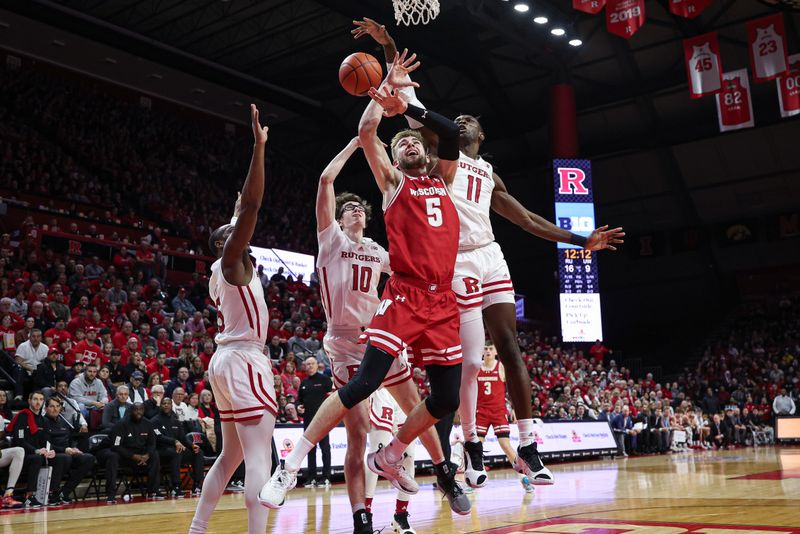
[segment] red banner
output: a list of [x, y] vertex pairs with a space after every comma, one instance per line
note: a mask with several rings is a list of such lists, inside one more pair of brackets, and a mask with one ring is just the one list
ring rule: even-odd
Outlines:
[[609, 33], [628, 39], [632, 37], [645, 23], [645, 4], [644, 0], [608, 0], [606, 6], [606, 22]]
[[778, 92], [781, 114], [783, 118], [791, 117], [800, 114], [800, 54], [796, 54], [788, 57], [788, 68], [787, 73], [778, 78], [777, 82]]
[[747, 22], [748, 47], [755, 83], [762, 83], [776, 78], [787, 71], [788, 46], [782, 13], [777, 13], [759, 19]]
[[717, 32], [711, 32], [683, 41], [689, 88], [691, 97], [696, 99], [705, 96], [718, 93], [722, 87], [722, 69]]
[[710, 5], [712, 0], [669, 0], [669, 10], [674, 15], [690, 19], [695, 18]]
[[754, 121], [747, 68], [734, 71], [723, 74], [723, 89], [716, 96], [720, 131], [723, 132], [753, 127]]
[[596, 14], [600, 12], [606, 4], [606, 0], [573, 0], [573, 8], [577, 10], [591, 14]]

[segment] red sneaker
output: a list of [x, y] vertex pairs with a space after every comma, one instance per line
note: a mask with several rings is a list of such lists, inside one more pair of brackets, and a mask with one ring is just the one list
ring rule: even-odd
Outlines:
[[15, 500], [12, 495], [4, 495], [2, 498], [2, 509], [8, 509], [19, 508], [23, 506], [23, 503]]

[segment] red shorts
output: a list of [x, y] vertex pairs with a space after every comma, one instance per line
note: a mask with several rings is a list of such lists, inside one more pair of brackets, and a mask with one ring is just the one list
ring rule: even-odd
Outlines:
[[479, 437], [485, 437], [490, 426], [493, 427], [495, 436], [499, 438], [503, 437], [508, 438], [510, 435], [510, 428], [506, 414], [505, 406], [499, 410], [481, 410], [476, 413], [476, 430]]
[[426, 365], [454, 365], [462, 363], [462, 352], [459, 334], [460, 321], [456, 298], [450, 283], [435, 285], [393, 274], [386, 284], [379, 307], [364, 334], [371, 344], [396, 357], [406, 348], [410, 359], [414, 363]]

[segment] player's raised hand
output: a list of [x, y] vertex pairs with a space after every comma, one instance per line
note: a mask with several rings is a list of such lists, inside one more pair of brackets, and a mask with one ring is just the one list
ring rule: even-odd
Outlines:
[[387, 87], [383, 87], [380, 89], [375, 89], [374, 87], [369, 89], [368, 93], [371, 98], [383, 108], [383, 116], [390, 117], [402, 114], [406, 111], [408, 106], [405, 95], [394, 89]]
[[255, 104], [250, 104], [251, 116], [251, 123], [256, 144], [266, 144], [268, 137], [268, 126], [260, 126], [259, 115], [259, 111]]
[[626, 235], [622, 227], [619, 227], [609, 230], [608, 224], [596, 229], [588, 236], [585, 249], [594, 251], [608, 249], [614, 251], [618, 250], [614, 245], [624, 243], [623, 237]]
[[356, 27], [351, 32], [355, 39], [368, 35], [372, 37], [377, 43], [383, 46], [387, 45], [391, 43], [391, 38], [388, 33], [385, 26], [370, 18], [364, 17], [363, 20], [354, 20], [353, 23]]
[[420, 62], [416, 60], [416, 55], [415, 53], [408, 57], [408, 49], [404, 49], [402, 54], [397, 53], [393, 63], [387, 74], [386, 83], [395, 88], [399, 88], [411, 86], [414, 87], [419, 87], [418, 83], [411, 80], [409, 74], [419, 68]]

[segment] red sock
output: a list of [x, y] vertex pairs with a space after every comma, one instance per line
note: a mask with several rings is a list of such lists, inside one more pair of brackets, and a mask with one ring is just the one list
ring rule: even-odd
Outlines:
[[395, 514], [398, 514], [407, 512], [408, 504], [409, 501], [405, 501], [397, 499], [396, 502], [396, 507]]
[[365, 507], [367, 512], [370, 513], [371, 513], [371, 509], [373, 498], [374, 497], [366, 497], [365, 500]]

